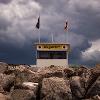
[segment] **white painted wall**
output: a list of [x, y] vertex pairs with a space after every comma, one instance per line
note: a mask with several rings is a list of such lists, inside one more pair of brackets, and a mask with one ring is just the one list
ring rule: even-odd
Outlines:
[[66, 66], [64, 67], [68, 66], [68, 60], [66, 59], [37, 59], [37, 67], [47, 67], [52, 65], [59, 66]]

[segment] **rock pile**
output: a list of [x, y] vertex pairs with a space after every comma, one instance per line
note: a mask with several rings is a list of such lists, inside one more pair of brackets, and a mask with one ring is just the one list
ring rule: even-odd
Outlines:
[[78, 68], [70, 68], [58, 66], [52, 66], [41, 68], [37, 68], [31, 67], [27, 65], [11, 65], [4, 63], [0, 63], [0, 100], [100, 100], [100, 67], [99, 65], [93, 68], [88, 68], [81, 66]]

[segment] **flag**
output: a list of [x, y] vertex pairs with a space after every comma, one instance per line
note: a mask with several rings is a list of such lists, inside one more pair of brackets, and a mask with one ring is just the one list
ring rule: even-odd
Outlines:
[[64, 30], [67, 31], [68, 29], [68, 21], [65, 22]]
[[37, 21], [36, 28], [39, 29], [40, 27], [40, 15], [38, 18], [38, 23]]

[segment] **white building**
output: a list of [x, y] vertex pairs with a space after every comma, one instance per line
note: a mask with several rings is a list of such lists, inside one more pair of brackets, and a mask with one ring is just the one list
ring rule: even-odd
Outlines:
[[56, 66], [68, 66], [68, 54], [70, 49], [70, 45], [65, 43], [37, 43], [36, 46], [36, 66], [39, 67], [44, 67], [53, 65]]

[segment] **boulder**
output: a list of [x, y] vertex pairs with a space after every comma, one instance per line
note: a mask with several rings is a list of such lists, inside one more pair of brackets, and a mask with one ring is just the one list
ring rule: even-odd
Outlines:
[[1, 62], [0, 63], [0, 73], [4, 73], [7, 69], [8, 68], [8, 64]]
[[90, 73], [89, 69], [83, 66], [80, 67], [76, 69], [75, 70], [75, 75], [82, 77], [84, 76], [85, 77], [88, 75], [90, 75]]
[[31, 80], [35, 80], [35, 82], [37, 82], [41, 83], [43, 79], [43, 78], [56, 77], [62, 78], [63, 76], [63, 71], [65, 68], [66, 67], [55, 66], [51, 65], [53, 66], [39, 68], [35, 75], [33, 76]]
[[82, 83], [81, 77], [77, 76], [73, 76], [70, 80], [70, 86], [73, 96], [73, 97], [75, 100], [79, 100], [83, 98], [84, 98], [85, 93], [85, 89]]
[[26, 82], [25, 82], [22, 84], [14, 86], [14, 90], [11, 91], [11, 94], [12, 100], [36, 100], [37, 95], [36, 97], [38, 89], [38, 83]]
[[15, 76], [8, 75], [4, 75], [2, 80], [1, 85], [3, 88], [3, 90], [9, 92], [11, 88], [14, 84], [15, 78]]
[[[41, 83], [43, 79], [43, 78], [49, 78], [49, 77], [59, 77], [59, 78], [62, 78], [62, 77], [67, 77], [66, 75], [71, 75], [73, 73], [73, 70], [72, 69], [68, 68], [68, 71], [66, 72], [67, 68], [64, 67], [60, 67], [60, 66], [49, 66], [49, 67], [38, 68], [38, 70], [37, 70], [38, 71], [33, 73], [33, 74], [28, 74], [30, 76], [28, 77], [28, 81], [31, 81], [31, 82], [38, 82]], [[65, 69], [65, 70], [64, 69]], [[69, 71], [69, 72], [68, 72]]]
[[95, 67], [90, 70], [91, 72], [91, 76], [90, 74], [88, 81], [87, 79], [86, 88], [86, 92], [88, 92], [88, 91], [93, 85], [96, 81], [100, 75], [100, 67]]
[[4, 93], [4, 91], [2, 85], [0, 85], [0, 93]]
[[100, 100], [100, 96], [98, 95], [94, 95], [96, 96], [92, 96], [91, 98], [85, 99], [81, 99], [84, 100]]
[[41, 100], [71, 100], [72, 98], [72, 96], [71, 91], [69, 86], [65, 81], [63, 78], [53, 77], [49, 77], [51, 78], [44, 78], [42, 82], [41, 95]]
[[75, 75], [73, 74], [75, 73], [73, 69], [71, 68], [65, 68], [63, 71], [63, 76], [67, 78], [69, 78]]
[[29, 74], [28, 81], [31, 82], [37, 83], [41, 82], [43, 78], [41, 74], [40, 76], [40, 74], [36, 72], [35, 74]]
[[[89, 97], [97, 95], [100, 95], [100, 75], [97, 79], [91, 86], [88, 90], [86, 96], [86, 97], [90, 98]], [[99, 98], [100, 98], [100, 97], [99, 96]]]
[[36, 96], [32, 90], [20, 89], [16, 89], [12, 91], [14, 92], [11, 93], [11, 100], [36, 100]]
[[63, 77], [63, 73], [62, 73], [65, 68], [66, 67], [55, 66], [52, 65], [52, 66], [40, 68], [37, 72], [40, 73], [38, 74], [45, 78], [51, 77], [55, 76], [53, 77]]
[[92, 100], [100, 100], [100, 95], [96, 95], [92, 97]]
[[4, 74], [0, 73], [0, 84], [2, 84], [2, 82], [5, 76]]
[[14, 75], [10, 75], [0, 74], [0, 92], [4, 93], [4, 91], [5, 91], [9, 92], [12, 86], [14, 85], [15, 77]]
[[18, 70], [15, 71], [16, 80], [16, 84], [20, 84], [24, 82], [36, 82], [37, 83], [39, 79], [39, 75], [37, 73], [32, 71], [32, 74], [30, 70], [28, 71], [24, 70], [26, 71], [21, 72]]
[[5, 95], [1, 93], [0, 94], [0, 100], [11, 100], [10, 96]]
[[39, 68], [40, 67], [35, 67], [37, 66], [33, 67], [35, 65], [31, 66], [33, 65], [30, 65], [29, 69], [34, 72], [37, 72]]
[[[56, 77], [66, 77], [64, 78], [71, 77], [72, 76], [74, 72], [73, 69], [69, 68], [62, 67], [58, 66], [51, 66], [47, 67], [39, 68], [38, 69], [37, 71], [34, 71], [29, 68], [27, 69], [28, 68], [23, 68], [25, 69], [20, 71], [20, 70], [15, 70], [16, 79], [16, 83], [21, 83], [27, 81], [34, 82], [38, 83], [37, 82], [41, 83], [43, 79], [43, 78]], [[22, 66], [20, 66], [20, 69], [21, 69]]]
[[34, 91], [35, 93], [37, 91], [38, 87], [38, 83], [27, 82], [23, 82], [22, 86], [28, 87], [29, 89]]

